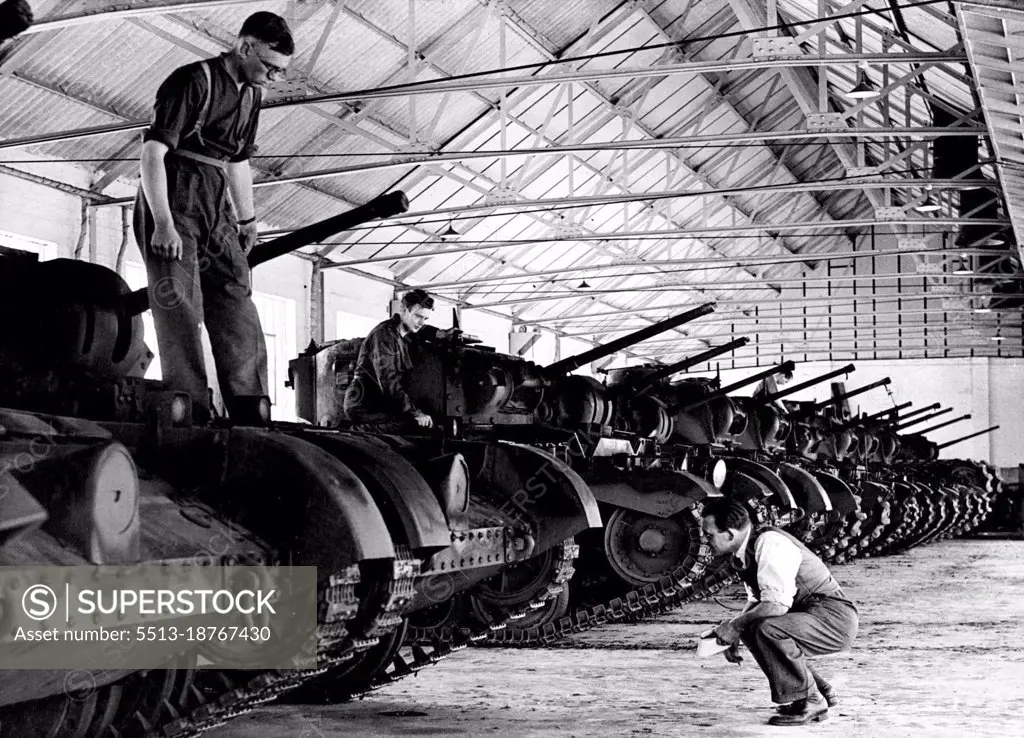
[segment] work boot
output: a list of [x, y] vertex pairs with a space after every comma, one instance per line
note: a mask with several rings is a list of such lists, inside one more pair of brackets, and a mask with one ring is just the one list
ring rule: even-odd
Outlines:
[[816, 690], [805, 699], [798, 700], [786, 706], [787, 710], [770, 718], [768, 724], [778, 726], [790, 726], [801, 725], [811, 722], [819, 722], [828, 719], [828, 705], [825, 698]]
[[[832, 708], [838, 705], [838, 696], [833, 686], [826, 682], [821, 682], [816, 685], [819, 692], [826, 700], [828, 707]], [[799, 704], [795, 702], [779, 706], [776, 710], [779, 714], [788, 715], [799, 711], [795, 705]]]

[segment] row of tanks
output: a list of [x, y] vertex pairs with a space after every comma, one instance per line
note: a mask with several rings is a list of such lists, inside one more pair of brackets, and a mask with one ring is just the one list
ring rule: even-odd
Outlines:
[[[889, 383], [887, 379], [847, 392], [842, 382], [832, 383], [832, 396], [821, 402], [784, 402], [787, 396], [854, 371], [852, 364], [781, 391], [744, 397], [732, 393], [794, 367], [789, 361], [724, 387], [717, 379], [672, 376], [748, 343], [743, 337], [670, 365], [655, 364], [607, 372], [603, 381], [569, 372], [714, 311], [708, 303], [604, 345], [546, 366], [483, 346], [457, 342], [425, 344], [407, 388], [419, 407], [433, 416], [447, 439], [500, 440], [533, 446], [568, 464], [582, 478], [597, 501], [602, 523], [575, 536], [579, 551], [572, 578], [541, 606], [501, 627], [511, 608], [530, 600], [550, 569], [543, 560], [517, 563], [504, 573], [505, 590], [500, 596], [479, 590], [461, 593], [412, 618], [406, 646], [460, 641], [486, 625], [492, 629], [486, 644], [541, 645], [605, 623], [654, 615], [719, 590], [733, 579], [730, 569], [714, 565], [700, 534], [700, 511], [706, 498], [727, 495], [744, 501], [758, 525], [782, 525], [833, 563], [892, 552], [975, 529], [990, 512], [1001, 485], [989, 465], [967, 461], [937, 462], [938, 448], [921, 434], [901, 435], [898, 410], [871, 417], [851, 417], [848, 399]], [[342, 396], [353, 377], [360, 339], [312, 345], [289, 366], [300, 415], [313, 423], [336, 427], [346, 425]], [[524, 487], [516, 499], [533, 500], [532, 488]]]
[[[427, 344], [408, 391], [438, 421], [436, 430], [405, 434], [358, 432], [347, 428], [342, 404], [361, 341], [314, 344], [288, 366], [301, 423], [273, 422], [267, 398], [250, 398], [247, 417], [194, 424], [189, 397], [143, 376], [150, 361], [139, 316], [149, 306], [146, 290], [131, 292], [117, 273], [98, 265], [63, 259], [45, 262], [14, 252], [0, 255], [0, 486], [0, 566], [52, 565], [285, 564], [318, 567], [318, 645], [316, 670], [200, 669], [209, 652], [167, 649], [165, 669], [99, 671], [84, 690], [68, 689], [66, 672], [0, 671], [0, 736], [193, 736], [273, 699], [321, 703], [346, 700], [416, 672], [471, 644], [539, 645], [603, 623], [652, 615], [707, 595], [728, 584], [731, 574], [714, 564], [699, 532], [702, 501], [726, 494], [743, 500], [759, 524], [784, 525], [835, 562], [904, 549], [977, 526], [998, 492], [998, 482], [985, 464], [935, 461], [938, 451], [921, 436], [897, 436], [893, 417], [850, 418], [841, 386], [825, 403], [778, 403], [792, 392], [852, 370], [852, 366], [771, 396], [737, 397], [733, 392], [788, 367], [783, 364], [728, 386], [700, 377], [672, 381], [672, 376], [745, 344], [743, 337], [675, 364], [609, 372], [603, 381], [571, 373], [591, 362], [713, 312], [714, 305], [701, 306], [579, 355], [544, 366], [460, 339]], [[398, 192], [259, 246], [249, 256], [252, 267], [366, 221], [405, 211], [409, 202]], [[16, 605], [0, 593], [0, 614]]]

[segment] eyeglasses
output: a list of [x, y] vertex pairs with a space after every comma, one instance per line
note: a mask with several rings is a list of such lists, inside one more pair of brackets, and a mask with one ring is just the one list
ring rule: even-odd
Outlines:
[[253, 51], [257, 58], [267, 70], [268, 77], [272, 79], [277, 78], [282, 78], [286, 75], [287, 69], [284, 67], [274, 65], [267, 62], [254, 48]]

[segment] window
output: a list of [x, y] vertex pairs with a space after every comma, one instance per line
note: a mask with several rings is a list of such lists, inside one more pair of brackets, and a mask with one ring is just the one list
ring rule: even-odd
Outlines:
[[252, 298], [259, 314], [266, 343], [268, 362], [268, 393], [274, 408], [272, 416], [275, 420], [288, 421], [296, 421], [294, 391], [283, 386], [287, 376], [288, 362], [297, 357], [296, 320], [296, 300], [255, 292]]

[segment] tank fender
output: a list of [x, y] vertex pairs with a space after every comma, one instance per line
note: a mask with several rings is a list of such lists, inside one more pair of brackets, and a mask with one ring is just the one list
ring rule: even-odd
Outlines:
[[669, 518], [693, 506], [707, 497], [719, 497], [722, 493], [707, 480], [684, 471], [651, 471], [646, 472], [620, 473], [613, 475], [602, 474], [603, 481], [590, 483], [590, 490], [599, 502], [663, 518]]
[[800, 507], [808, 513], [832, 511], [831, 501], [822, 484], [808, 471], [791, 463], [779, 463], [779, 476], [792, 492]]
[[436, 494], [413, 464], [390, 448], [386, 443], [373, 437], [333, 432], [312, 431], [303, 434], [302, 438], [331, 453], [360, 477], [385, 516], [401, 527], [401, 543], [407, 543], [416, 553], [429, 554], [448, 547], [451, 543], [451, 533], [447, 519]]
[[748, 500], [759, 501], [772, 496], [772, 491], [760, 481], [739, 471], [733, 470], [728, 476], [724, 490], [729, 497], [739, 500]]
[[822, 472], [812, 472], [829, 496], [833, 510], [845, 515], [857, 512], [858, 506], [854, 493], [844, 481], [835, 475]]
[[864, 481], [860, 484], [861, 490], [861, 495], [864, 507], [870, 507], [888, 497], [890, 489], [876, 482]]
[[388, 559], [396, 557], [391, 537], [381, 513], [366, 487], [356, 474], [332, 454], [299, 438], [256, 428], [234, 428], [223, 441], [225, 453], [222, 484], [203, 490], [204, 501], [272, 544], [289, 550], [295, 564], [320, 566], [320, 577], [367, 559]]
[[548, 453], [533, 447], [505, 441], [481, 442], [462, 441], [451, 443], [451, 450], [462, 453], [472, 476], [473, 489], [486, 489], [497, 494], [497, 513], [505, 524], [530, 525], [535, 532], [535, 552], [540, 553], [589, 528], [600, 528], [602, 524], [597, 501], [584, 480], [565, 463]]
[[759, 463], [741, 457], [729, 458], [729, 464], [731, 469], [744, 474], [758, 481], [770, 490], [776, 501], [784, 512], [799, 508], [792, 492], [779, 476], [769, 468]]

